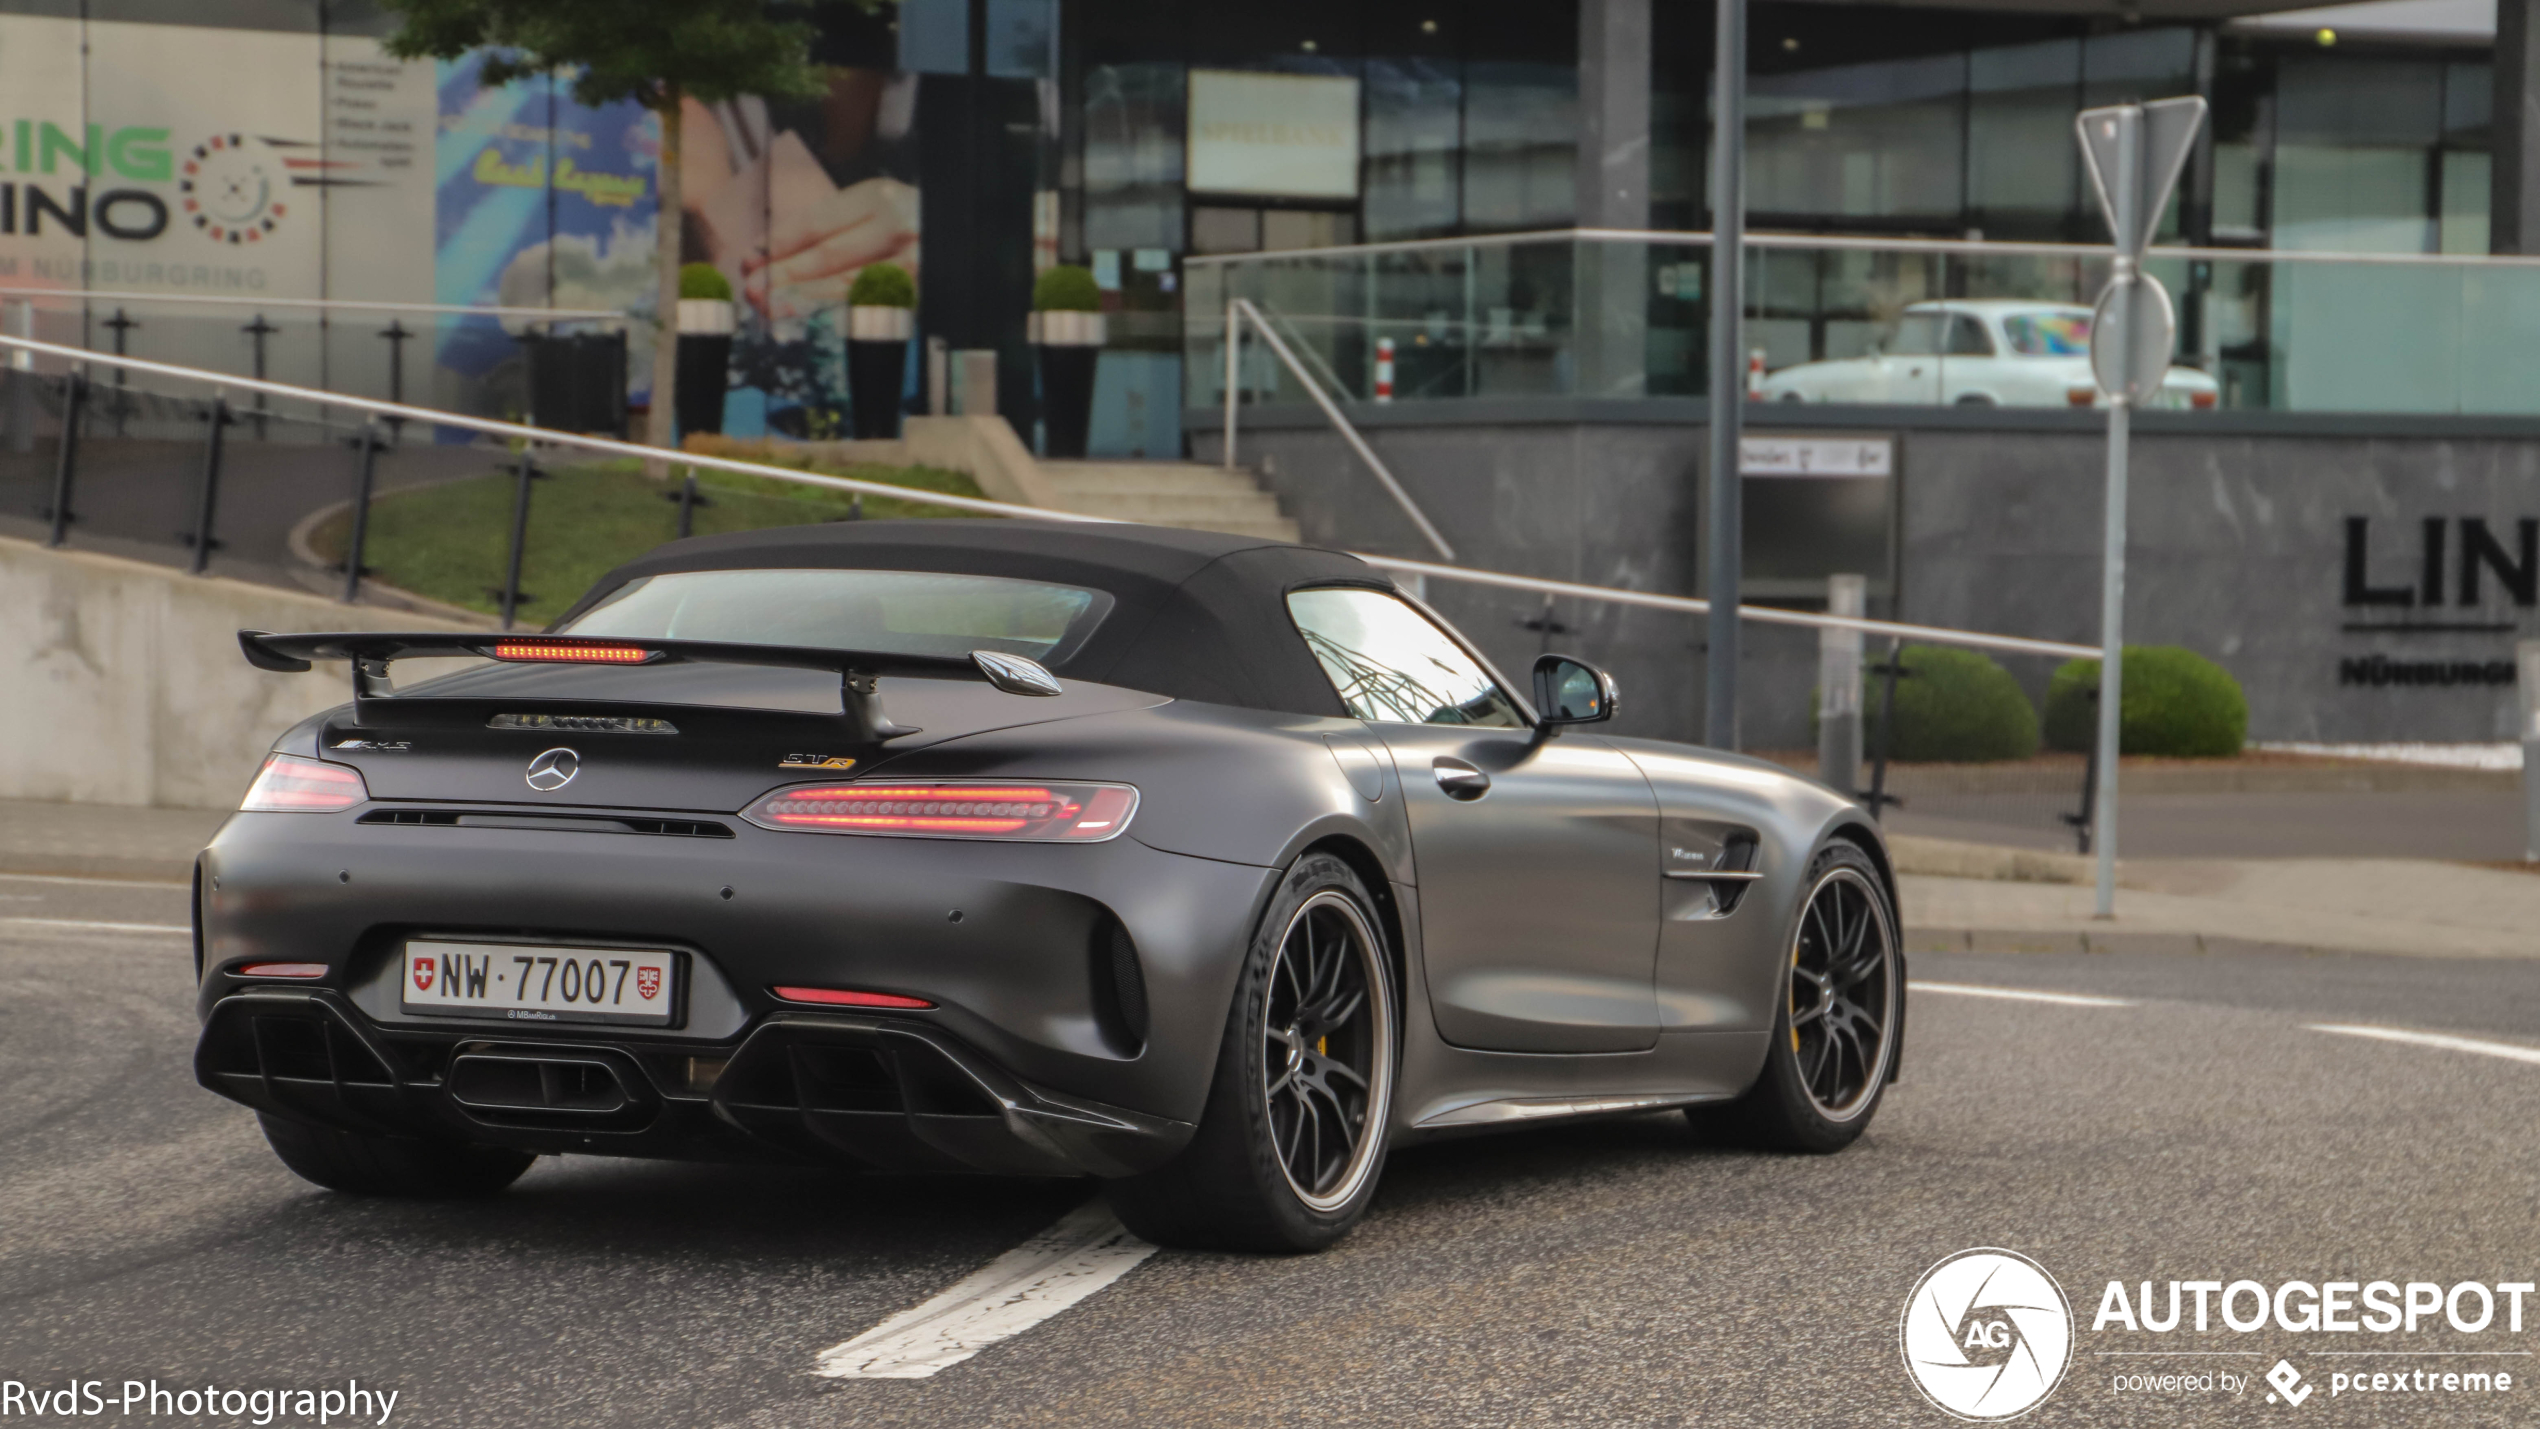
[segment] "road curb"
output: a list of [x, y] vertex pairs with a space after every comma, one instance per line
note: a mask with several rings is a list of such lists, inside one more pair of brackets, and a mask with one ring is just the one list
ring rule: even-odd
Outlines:
[[2119, 953], [2202, 956], [2236, 954], [2365, 957], [2420, 957], [2426, 954], [2303, 944], [2178, 932], [2112, 932], [2069, 930], [2024, 930], [1908, 927], [1903, 934], [1903, 948], [1909, 957], [1924, 954], [2096, 954]]

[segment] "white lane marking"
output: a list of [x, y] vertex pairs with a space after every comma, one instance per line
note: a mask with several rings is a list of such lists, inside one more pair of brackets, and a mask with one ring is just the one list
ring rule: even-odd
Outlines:
[[1908, 981], [1909, 991], [2012, 1000], [2031, 1001], [2061, 1005], [2099, 1007], [2126, 1007], [2135, 1005], [2132, 1001], [2105, 997], [1940, 982]]
[[935, 1297], [821, 1353], [814, 1375], [837, 1378], [925, 1378], [1049, 1319], [1118, 1280], [1158, 1248], [1132, 1236], [1097, 1198]]
[[2367, 1025], [2309, 1024], [2308, 1030], [2389, 1041], [2453, 1051], [2473, 1053], [2540, 1065], [2540, 1047]]
[[190, 888], [190, 883], [178, 881], [130, 879], [90, 876], [34, 875], [14, 873], [0, 873], [0, 880], [29, 882], [179, 889]]
[[191, 926], [127, 922], [63, 919], [23, 916], [0, 916], [0, 924], [51, 929], [178, 935], [192, 936]]

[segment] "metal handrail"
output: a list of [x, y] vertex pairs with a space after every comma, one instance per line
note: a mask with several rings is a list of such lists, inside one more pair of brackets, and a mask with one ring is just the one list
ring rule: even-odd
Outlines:
[[[1140, 524], [1107, 517], [926, 491], [885, 483], [831, 476], [791, 468], [661, 448], [261, 380], [144, 359], [118, 358], [86, 349], [0, 334], [0, 349], [62, 359], [80, 367], [93, 363], [207, 383], [219, 391], [235, 389], [410, 421], [433, 423], [504, 439], [691, 466], [999, 516], [1087, 524]], [[1858, 630], [1931, 644], [1963, 645], [2025, 653], [2096, 658], [2099, 648], [1953, 629], [1741, 605], [1738, 617], [1765, 623]], [[1554, 595], [1708, 615], [1712, 604], [1700, 599], [1530, 577], [1353, 552], [1373, 566], [1425, 577]]]
[[538, 308], [494, 305], [453, 305], [325, 299], [303, 299], [127, 291], [0, 287], [0, 298], [30, 301], [41, 298], [124, 303], [161, 303], [221, 305], [249, 308], [306, 308], [403, 313], [453, 314], [464, 316], [519, 317], [564, 321], [627, 320], [630, 314], [614, 310]]
[[[1210, 255], [1191, 255], [1181, 259], [1185, 267], [1229, 267], [1237, 264], [1506, 247], [1563, 241], [1706, 247], [1714, 241], [1711, 232], [1574, 228]], [[1807, 251], [1860, 251], [1980, 256], [2114, 258], [2110, 244], [2096, 244], [1751, 232], [1744, 237], [1748, 249]], [[2540, 268], [2540, 255], [2384, 253], [2256, 248], [2170, 246], [2147, 248], [2143, 261], [2177, 260], [2303, 264], [2348, 264], [2477, 268]]]
[[1371, 470], [1432, 547], [1447, 560], [1455, 560], [1455, 551], [1321, 386], [1317, 383], [1251, 300], [1236, 297], [1228, 302], [1225, 423], [1223, 446], [1224, 464], [1229, 471], [1235, 466], [1238, 356], [1242, 321], [1247, 320], [1281, 360], [1349, 446]]

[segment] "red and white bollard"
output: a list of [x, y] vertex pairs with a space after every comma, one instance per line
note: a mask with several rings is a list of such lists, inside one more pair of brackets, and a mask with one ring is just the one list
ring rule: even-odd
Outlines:
[[1391, 338], [1380, 338], [1377, 343], [1374, 394], [1374, 400], [1379, 403], [1388, 403], [1393, 399], [1395, 368], [1394, 364], [1395, 344]]
[[1762, 400], [1766, 368], [1767, 352], [1762, 347], [1750, 350], [1746, 378], [1746, 392], [1749, 400]]

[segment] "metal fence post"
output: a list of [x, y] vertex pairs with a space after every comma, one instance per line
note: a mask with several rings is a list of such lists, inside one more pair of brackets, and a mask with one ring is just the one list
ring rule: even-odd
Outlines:
[[81, 423], [86, 393], [86, 378], [76, 367], [66, 376], [56, 467], [50, 506], [42, 513], [49, 521], [48, 547], [59, 548], [65, 544], [69, 524], [76, 519], [71, 507]]
[[[1862, 638], [1859, 630], [1832, 626], [1820, 628], [1819, 779], [1840, 792], [1850, 796], [1858, 792], [1862, 744]], [[1829, 578], [1828, 614], [1857, 618], [1866, 614], [1866, 576], [1840, 573]]]
[[1230, 295], [1226, 306], [1223, 408], [1224, 414], [1222, 453], [1224, 469], [1230, 471], [1237, 469], [1236, 440], [1239, 377], [1240, 315], [1237, 300]]
[[508, 630], [514, 628], [518, 605], [525, 599], [535, 599], [521, 592], [520, 586], [531, 497], [532, 482], [541, 474], [536, 467], [531, 449], [524, 447], [519, 457], [514, 511], [505, 582], [500, 591], [502, 628]]
[[[390, 326], [378, 334], [389, 343], [390, 389], [390, 401], [403, 404], [403, 344], [418, 334], [403, 327], [401, 319], [392, 318]], [[394, 445], [400, 443], [402, 432], [402, 419], [392, 416], [387, 419], [390, 443]]]
[[[120, 438], [125, 435], [128, 405], [128, 371], [120, 366], [115, 369], [113, 411], [115, 435]], [[127, 355], [127, 337], [129, 330], [143, 324], [130, 318], [122, 307], [118, 307], [111, 318], [101, 324], [113, 333], [113, 352], [119, 358]]]
[[367, 532], [378, 455], [384, 444], [377, 419], [373, 417], [352, 440], [356, 454], [350, 530], [344, 564], [345, 581], [343, 599], [346, 604], [357, 603], [364, 570]]
[[189, 572], [199, 576], [206, 573], [211, 553], [219, 544], [213, 534], [223, 455], [224, 432], [231, 419], [224, 397], [216, 394], [207, 408], [207, 432], [205, 452], [198, 487], [195, 526], [185, 540], [192, 550]]
[[[260, 382], [267, 378], [267, 337], [281, 330], [267, 322], [260, 311], [254, 315], [252, 322], [240, 329], [251, 336], [253, 376]], [[252, 419], [257, 440], [261, 442], [267, 439], [267, 395], [260, 390], [255, 393]]]

